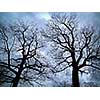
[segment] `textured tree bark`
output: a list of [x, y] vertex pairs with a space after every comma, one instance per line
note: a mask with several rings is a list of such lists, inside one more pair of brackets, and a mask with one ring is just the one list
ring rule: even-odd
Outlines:
[[79, 78], [78, 70], [77, 67], [74, 67], [72, 73], [72, 86], [75, 87], [80, 87]]

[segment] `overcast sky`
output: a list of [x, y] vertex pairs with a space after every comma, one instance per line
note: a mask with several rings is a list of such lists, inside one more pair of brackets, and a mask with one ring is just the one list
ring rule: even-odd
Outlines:
[[[12, 12], [8, 13], [6, 12], [2, 13], [1, 11], [0, 16], [0, 22], [6, 22], [4, 23], [14, 21], [18, 19], [24, 19], [29, 21], [30, 20], [36, 21], [36, 23], [42, 24], [46, 22], [46, 21], [50, 19], [50, 13], [46, 12], [39, 12], [41, 13], [37, 12], [39, 13], [33, 12], [22, 12], [24, 13], [14, 12], [16, 13]], [[100, 24], [100, 13], [99, 12], [97, 13], [92, 12], [84, 13], [86, 12], [82, 13], [77, 12], [76, 14], [79, 16], [79, 21], [81, 21], [83, 23], [89, 23], [87, 24], [91, 23], [95, 24], [99, 26]]]

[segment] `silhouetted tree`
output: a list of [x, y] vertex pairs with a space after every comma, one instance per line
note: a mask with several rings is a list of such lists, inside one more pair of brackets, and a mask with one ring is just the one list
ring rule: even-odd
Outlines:
[[[10, 80], [11, 86], [16, 87], [17, 87], [19, 83], [22, 84], [26, 83], [31, 85], [34, 86], [33, 82], [38, 83], [36, 84], [42, 85], [36, 80], [42, 80], [42, 77], [44, 73], [45, 75], [47, 64], [42, 60], [46, 58], [43, 58], [41, 61], [40, 56], [41, 54], [39, 50], [43, 45], [41, 43], [38, 39], [39, 39], [39, 32], [36, 26], [37, 25], [26, 25], [28, 24], [22, 21], [18, 21], [18, 22], [11, 24], [13, 25], [8, 25], [6, 26], [1, 24], [0, 27], [0, 38], [2, 42], [1, 41], [0, 52], [0, 67], [1, 69], [5, 69], [9, 72], [6, 74], [2, 74], [2, 72], [1, 70], [2, 79], [0, 79], [0, 80], [6, 79], [5, 82], [8, 82], [9, 78]], [[3, 72], [5, 72], [4, 70]]]
[[[78, 23], [77, 18], [75, 15], [68, 15], [65, 13], [54, 13], [51, 19], [47, 25], [47, 29], [44, 31], [42, 31], [42, 32], [48, 41], [49, 38], [49, 44], [51, 41], [51, 45], [52, 45], [54, 50], [50, 51], [53, 53], [55, 53], [55, 58], [58, 59], [59, 63], [52, 69], [52, 72], [56, 73], [65, 70], [69, 67], [72, 67], [72, 86], [77, 87], [81, 86], [80, 85], [79, 80], [79, 72], [84, 73], [86, 73], [85, 68], [89, 68], [91, 67], [100, 70], [99, 65], [100, 67], [100, 64], [97, 65], [98, 62], [100, 62], [100, 34], [98, 33], [98, 29], [96, 29], [92, 26], [89, 25], [85, 26], [80, 25], [80, 23]], [[61, 67], [59, 66], [62, 65]]]

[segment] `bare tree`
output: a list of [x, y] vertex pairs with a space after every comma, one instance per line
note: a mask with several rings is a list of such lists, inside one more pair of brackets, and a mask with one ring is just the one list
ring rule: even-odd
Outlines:
[[[68, 67], [72, 67], [72, 86], [77, 87], [81, 86], [80, 85], [79, 80], [79, 72], [83, 73], [87, 73], [85, 70], [85, 68], [89, 68], [91, 67], [100, 70], [99, 65], [100, 67], [100, 64], [96, 64], [100, 61], [100, 34], [99, 34], [97, 29], [96, 29], [92, 26], [88, 25], [84, 27], [83, 25], [83, 28], [78, 25], [80, 25], [77, 20], [78, 20], [76, 16], [74, 15], [68, 15], [65, 13], [57, 13], [53, 14], [51, 19], [48, 24], [47, 27], [46, 31], [43, 31], [44, 36], [48, 39], [49, 39], [49, 43], [51, 40], [51, 43], [53, 46], [54, 51], [52, 50], [54, 54], [56, 52], [55, 58], [58, 59], [59, 63], [55, 66], [54, 67], [52, 70], [54, 73], [60, 72], [67, 69]], [[61, 67], [59, 66], [62, 65]]]
[[0, 37], [2, 42], [0, 48], [0, 57], [1, 55], [0, 62], [0, 67], [8, 70], [8, 72], [10, 73], [6, 74], [6, 78], [5, 82], [7, 82], [7, 79], [10, 78], [10, 85], [14, 87], [17, 87], [19, 83], [22, 84], [20, 83], [24, 84], [26, 81], [26, 83], [32, 85], [30, 86], [34, 86], [34, 82], [38, 84], [38, 85], [42, 85], [36, 80], [42, 80], [43, 73], [44, 74], [45, 74], [47, 65], [43, 60], [39, 59], [41, 54], [39, 50], [42, 46], [39, 40], [39, 35], [38, 37], [39, 32], [36, 26], [37, 25], [28, 25], [22, 21], [18, 21], [18, 23], [15, 23], [12, 25], [5, 26], [1, 24], [0, 27]]

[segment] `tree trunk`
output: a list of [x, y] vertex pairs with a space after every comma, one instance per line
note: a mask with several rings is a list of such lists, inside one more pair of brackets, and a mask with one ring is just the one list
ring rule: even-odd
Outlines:
[[18, 73], [15, 78], [14, 78], [12, 87], [17, 87], [20, 79], [20, 74]]
[[17, 74], [16, 73], [16, 77], [14, 78], [12, 87], [17, 87], [19, 82], [22, 71], [22, 68], [24, 67], [21, 66]]
[[14, 78], [12, 87], [17, 87], [20, 79], [21, 74], [23, 70], [23, 66], [25, 62], [26, 58], [26, 57], [23, 56], [23, 59], [20, 65], [20, 68], [18, 69], [18, 73], [17, 73], [15, 78]]
[[72, 76], [72, 86], [75, 87], [80, 87], [79, 79], [78, 68], [77, 67], [73, 67]]

